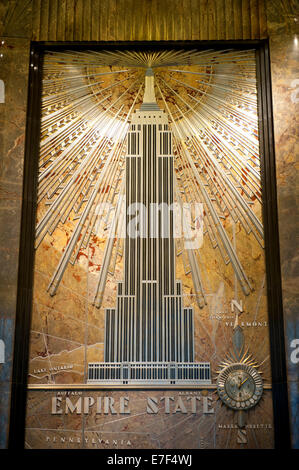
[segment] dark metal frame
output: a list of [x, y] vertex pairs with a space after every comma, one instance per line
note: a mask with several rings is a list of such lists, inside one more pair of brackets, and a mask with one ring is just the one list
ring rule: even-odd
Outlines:
[[215, 50], [232, 47], [240, 50], [249, 49], [256, 49], [258, 94], [258, 107], [263, 201], [263, 217], [265, 241], [269, 325], [271, 358], [275, 445], [276, 449], [290, 449], [290, 437], [287, 380], [281, 282], [277, 205], [274, 144], [269, 49], [267, 40], [255, 40], [251, 41], [181, 41], [137, 42], [93, 42], [83, 43], [69, 42], [53, 43], [31, 42], [31, 59], [29, 77], [28, 103], [25, 150], [22, 215], [19, 258], [18, 288], [12, 386], [9, 440], [9, 448], [24, 450], [28, 366], [34, 263], [34, 240], [35, 236], [37, 181], [39, 150], [41, 89], [43, 53], [47, 51], [102, 49], [122, 50], [127, 49], [197, 49], [214, 48]]

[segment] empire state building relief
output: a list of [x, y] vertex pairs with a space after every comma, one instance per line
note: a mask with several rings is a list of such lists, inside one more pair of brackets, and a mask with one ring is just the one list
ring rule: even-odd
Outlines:
[[29, 368], [29, 386], [68, 384], [164, 386], [216, 386], [219, 368], [237, 340], [236, 331], [241, 328], [245, 352], [253, 354], [257, 363], [263, 363], [265, 381], [270, 383], [268, 320], [264, 255], [255, 55], [253, 50], [142, 50], [127, 50], [47, 52], [43, 64], [40, 151], [39, 161], [32, 326]]
[[[153, 70], [149, 66], [146, 70], [144, 96], [142, 106], [132, 116], [127, 138], [127, 147], [125, 159], [125, 201], [126, 227], [130, 222], [130, 209], [133, 205], [140, 213], [140, 227], [135, 227], [135, 231], [126, 231], [124, 245], [124, 280], [118, 284], [116, 308], [105, 310], [105, 328], [104, 363], [93, 363], [88, 365], [88, 382], [97, 383], [108, 381], [114, 383], [177, 384], [187, 383], [192, 384], [210, 384], [210, 363], [194, 363], [194, 315], [193, 308], [183, 308], [182, 283], [176, 279], [175, 230], [175, 220], [173, 210], [175, 189], [174, 180], [174, 157], [172, 149], [172, 136], [169, 126], [167, 114], [157, 106], [155, 95]], [[100, 281], [96, 297], [102, 299], [104, 283]]]
[[[132, 442], [135, 447], [171, 448], [261, 446], [273, 446], [272, 392], [263, 222], [262, 179], [258, 117], [257, 67], [254, 49], [223, 49], [137, 48], [131, 47], [50, 51], [43, 56], [40, 138], [35, 236], [34, 280], [28, 376], [26, 440], [31, 447], [64, 447], [60, 439], [83, 439], [87, 447], [102, 441]], [[108, 415], [123, 414], [121, 421]], [[57, 438], [57, 422], [62, 435]]]

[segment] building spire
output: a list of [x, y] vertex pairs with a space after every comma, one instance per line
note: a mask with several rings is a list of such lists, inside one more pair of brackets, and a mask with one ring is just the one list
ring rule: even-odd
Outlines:
[[160, 110], [160, 109], [157, 104], [155, 95], [154, 84], [154, 73], [151, 67], [146, 68], [145, 77], [145, 89], [144, 93], [143, 102], [141, 106], [140, 111], [147, 111]]

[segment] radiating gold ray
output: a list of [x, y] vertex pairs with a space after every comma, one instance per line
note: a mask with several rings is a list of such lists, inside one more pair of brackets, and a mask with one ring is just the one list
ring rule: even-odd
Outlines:
[[[247, 235], [252, 233], [262, 248], [263, 244], [263, 231], [259, 216], [261, 199], [256, 97], [255, 60], [253, 51], [237, 51], [232, 49], [220, 51], [208, 50], [120, 51], [50, 52], [46, 54], [44, 65], [39, 185], [39, 211], [36, 246], [40, 244], [47, 233], [54, 234], [58, 226], [70, 220], [74, 230], [49, 286], [50, 294], [55, 294], [68, 263], [75, 263], [80, 249], [87, 249], [90, 238], [101, 217], [94, 211], [98, 203], [112, 201], [116, 207], [117, 194], [122, 184], [123, 162], [126, 134], [131, 114], [139, 105], [142, 97], [144, 69], [150, 65], [155, 72], [158, 105], [167, 111], [174, 136], [177, 200], [182, 202], [199, 201], [205, 206], [204, 236], [208, 237], [213, 248], [218, 249], [225, 264], [231, 263], [238, 277], [244, 293], [249, 294], [251, 285], [226, 232], [225, 221], [240, 222]], [[197, 251], [184, 257], [185, 267], [192, 276], [200, 307], [204, 305], [205, 290], [199, 269]], [[106, 272], [113, 271], [115, 258], [111, 261], [113, 249], [108, 249]], [[104, 290], [101, 286], [96, 299], [101, 299]], [[242, 359], [249, 361], [245, 354]], [[102, 214], [107, 222], [107, 214]]]

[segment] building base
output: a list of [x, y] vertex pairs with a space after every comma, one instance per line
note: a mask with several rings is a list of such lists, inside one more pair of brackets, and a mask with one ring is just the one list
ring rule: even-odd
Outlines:
[[88, 363], [88, 379], [86, 383], [101, 384], [107, 383], [115, 385], [132, 384], [175, 385], [179, 384], [194, 385], [206, 385], [211, 384], [211, 379], [210, 362], [194, 363], [144, 362], [117, 363], [117, 362], [100, 362], [98, 363]]

